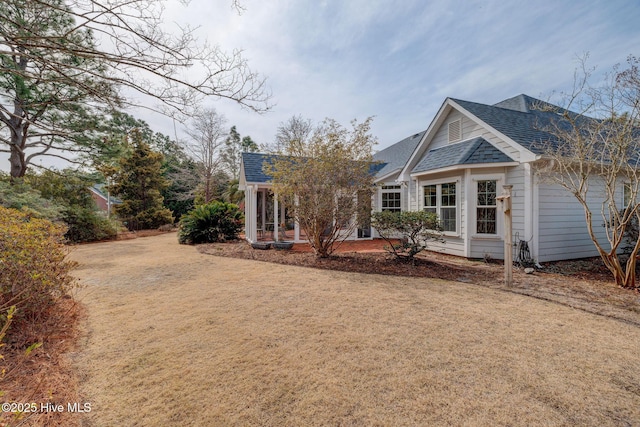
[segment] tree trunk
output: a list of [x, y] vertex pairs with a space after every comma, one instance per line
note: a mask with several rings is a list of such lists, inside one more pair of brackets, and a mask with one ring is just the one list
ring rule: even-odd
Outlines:
[[27, 166], [25, 162], [25, 158], [24, 154], [16, 144], [11, 144], [11, 149], [9, 161], [10, 161], [10, 173], [11, 179], [20, 178], [24, 176], [27, 170]]

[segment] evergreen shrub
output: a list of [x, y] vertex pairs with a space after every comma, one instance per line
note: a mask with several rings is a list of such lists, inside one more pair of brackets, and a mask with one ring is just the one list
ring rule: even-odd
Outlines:
[[220, 242], [237, 239], [239, 233], [242, 229], [243, 225], [243, 216], [237, 205], [229, 203], [215, 201], [208, 204], [198, 206], [181, 218], [178, 237], [181, 244], [194, 244], [203, 243]]

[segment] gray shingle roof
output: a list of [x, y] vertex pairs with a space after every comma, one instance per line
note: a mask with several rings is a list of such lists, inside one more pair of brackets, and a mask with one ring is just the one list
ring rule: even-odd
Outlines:
[[486, 140], [478, 137], [470, 140], [434, 149], [429, 151], [412, 171], [412, 173], [429, 171], [459, 165], [481, 164], [488, 163], [504, 163], [514, 161], [511, 158], [496, 148]]
[[557, 111], [562, 112], [561, 108], [523, 94], [500, 102], [494, 105], [488, 105], [456, 99], [452, 100], [471, 113], [495, 129], [534, 153], [541, 154], [541, 144], [556, 139], [544, 130], [549, 124], [560, 121], [560, 116], [554, 111], [540, 111], [541, 106], [551, 107]]
[[270, 181], [271, 177], [264, 173], [263, 168], [265, 162], [271, 163], [279, 156], [268, 154], [244, 152], [242, 154], [242, 160], [246, 182], [265, 183]]
[[[266, 183], [270, 181], [272, 177], [265, 173], [263, 169], [265, 163], [270, 163], [279, 158], [287, 158], [276, 155], [259, 153], [252, 153], [244, 152], [242, 155], [243, 168], [246, 182], [261, 183]], [[370, 173], [374, 175], [378, 174], [380, 170], [385, 167], [385, 163], [374, 163], [370, 165]]]
[[382, 162], [382, 166], [376, 175], [378, 178], [389, 174], [398, 169], [403, 168], [411, 156], [426, 131], [422, 131], [404, 139], [380, 151], [373, 155], [374, 161]]

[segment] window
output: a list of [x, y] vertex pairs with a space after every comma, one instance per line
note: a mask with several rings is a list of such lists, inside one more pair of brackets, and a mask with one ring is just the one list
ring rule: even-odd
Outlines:
[[477, 181], [477, 198], [476, 203], [477, 207], [476, 226], [476, 232], [479, 234], [497, 234], [497, 212], [496, 201], [497, 181], [492, 180]]
[[423, 186], [424, 194], [424, 210], [428, 212], [436, 213], [440, 220], [443, 231], [448, 232], [457, 232], [457, 204], [456, 183], [445, 183], [441, 184]]
[[386, 211], [399, 212], [402, 210], [401, 185], [382, 185], [381, 202], [381, 211]]
[[456, 184], [454, 183], [441, 184], [441, 202], [440, 217], [444, 231], [456, 231]]
[[424, 211], [437, 214], [437, 192], [436, 185], [429, 185], [424, 187]]

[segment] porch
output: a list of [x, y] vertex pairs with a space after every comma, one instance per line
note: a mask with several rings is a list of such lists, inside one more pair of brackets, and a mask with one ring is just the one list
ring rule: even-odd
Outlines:
[[[292, 241], [296, 243], [308, 243], [308, 238], [304, 231], [294, 219], [290, 207], [280, 201], [268, 184], [251, 184], [245, 186], [245, 237], [249, 242], [268, 241]], [[349, 227], [345, 224], [345, 233], [350, 232], [346, 237], [347, 240], [367, 240], [372, 238], [370, 223], [368, 217], [355, 231], [349, 232]]]

